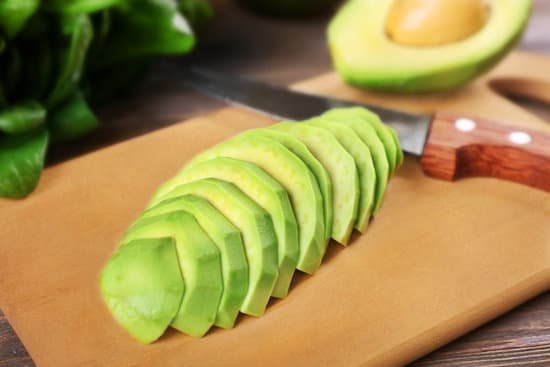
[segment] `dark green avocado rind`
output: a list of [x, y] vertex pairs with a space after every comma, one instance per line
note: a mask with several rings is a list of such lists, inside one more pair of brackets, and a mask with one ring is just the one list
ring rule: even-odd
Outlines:
[[[491, 68], [505, 56], [521, 36], [529, 17], [531, 6], [531, 0], [520, 1], [512, 0], [505, 5], [512, 10], [506, 16], [506, 21], [502, 21], [491, 23], [491, 14], [485, 27], [490, 27], [491, 36], [487, 36], [471, 51], [468, 42], [475, 38], [476, 34], [465, 40], [453, 44], [427, 48], [418, 48], [396, 45], [391, 45], [397, 49], [408, 50], [407, 56], [398, 52], [394, 54], [389, 53], [378, 45], [382, 42], [393, 43], [385, 34], [385, 29], [376, 29], [375, 40], [364, 40], [360, 42], [350, 39], [350, 35], [367, 34], [364, 25], [370, 23], [371, 19], [357, 18], [359, 14], [373, 14], [382, 2], [388, 2], [392, 0], [381, 0], [375, 3], [363, 0], [352, 0], [345, 3], [330, 22], [328, 29], [328, 41], [335, 69], [346, 82], [352, 85], [386, 92], [407, 93], [419, 93], [444, 91], [458, 88]], [[435, 51], [429, 59], [422, 59], [421, 64], [415, 62], [413, 50], [420, 54], [431, 50]], [[380, 59], [378, 68], [373, 64], [358, 61], [357, 53], [359, 49], [370, 60]], [[457, 56], [443, 62], [443, 56], [449, 54], [449, 50], [454, 50]], [[377, 14], [376, 18], [385, 19], [387, 14]], [[502, 6], [502, 3], [493, 2], [492, 6]], [[403, 67], [396, 67], [400, 62]], [[371, 49], [369, 44], [376, 45]], [[388, 68], [389, 63], [394, 68]], [[391, 58], [392, 63], [386, 61]]]
[[179, 264], [174, 241], [170, 238], [156, 238], [131, 241], [118, 247], [104, 267], [100, 275], [100, 291], [105, 302], [114, 318], [136, 339], [142, 343], [151, 343], [160, 337], [169, 326], [179, 310], [185, 289]]
[[323, 210], [323, 199], [316, 179], [303, 161], [283, 145], [272, 139], [258, 136], [250, 136], [245, 132], [217, 145], [193, 158], [186, 167], [191, 166], [199, 162], [217, 157], [227, 157], [247, 161], [255, 164], [279, 182], [288, 192], [299, 228], [300, 253], [297, 268], [307, 273], [312, 274], [317, 270], [325, 253], [328, 242], [325, 237], [325, 226]]
[[252, 129], [244, 133], [249, 136], [259, 136], [271, 139], [276, 141], [284, 146], [302, 160], [310, 170], [315, 177], [319, 186], [321, 193], [323, 204], [325, 223], [325, 239], [330, 239], [332, 231], [333, 213], [333, 191], [332, 182], [328, 173], [325, 168], [302, 142], [292, 135], [285, 132], [267, 128]]
[[194, 195], [186, 195], [162, 201], [143, 213], [140, 218], [147, 218], [177, 211], [185, 211], [194, 216], [197, 221], [220, 250], [222, 271], [223, 291], [219, 304], [214, 325], [224, 328], [232, 328], [235, 322], [248, 288], [248, 266], [240, 231], [224, 216], [206, 200]]
[[217, 179], [208, 178], [180, 185], [165, 195], [164, 200], [188, 194], [192, 194], [206, 199], [241, 231], [247, 260], [249, 268], [248, 289], [240, 309], [241, 312], [254, 316], [260, 316], [264, 313], [278, 275], [277, 246], [277, 240], [270, 215], [262, 208], [233, 184]]
[[220, 253], [216, 246], [191, 214], [184, 211], [180, 211], [151, 217], [138, 219], [125, 234], [122, 241], [123, 244], [137, 239], [170, 237], [174, 239], [181, 271], [185, 287], [185, 292], [178, 312], [172, 321], [171, 326], [191, 336], [200, 337], [204, 335], [214, 323], [223, 289]]
[[280, 298], [286, 297], [299, 257], [299, 241], [298, 226], [290, 200], [287, 192], [281, 184], [255, 164], [246, 161], [224, 157], [218, 157], [187, 166], [174, 177], [159, 188], [155, 197], [159, 197], [179, 185], [205, 178], [214, 178], [230, 182], [235, 185], [270, 214], [277, 237], [278, 249], [279, 275], [273, 291], [272, 296]]

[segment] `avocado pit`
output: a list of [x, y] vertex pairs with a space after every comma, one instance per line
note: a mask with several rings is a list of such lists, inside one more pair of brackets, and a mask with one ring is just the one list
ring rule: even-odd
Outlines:
[[399, 44], [416, 47], [428, 47], [439, 46], [461, 41], [472, 36], [483, 28], [489, 16], [489, 8], [485, 0], [395, 0], [389, 12], [386, 22], [386, 32], [390, 39]]

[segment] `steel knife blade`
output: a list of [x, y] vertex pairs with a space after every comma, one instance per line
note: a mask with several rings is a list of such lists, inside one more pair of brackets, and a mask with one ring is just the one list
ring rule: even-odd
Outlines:
[[183, 70], [183, 81], [195, 88], [215, 98], [280, 119], [300, 121], [319, 115], [332, 108], [339, 107], [362, 106], [378, 114], [383, 122], [391, 126], [397, 131], [402, 148], [406, 153], [421, 156], [431, 121], [431, 115], [417, 115], [371, 105], [308, 94], [248, 79], [196, 67]]
[[542, 131], [515, 127], [498, 122], [454, 113], [437, 112], [433, 115], [415, 114], [377, 106], [303, 93], [253, 80], [196, 67], [190, 67], [181, 70], [183, 82], [215, 98], [274, 117], [290, 120], [301, 121], [321, 114], [329, 109], [337, 107], [362, 106], [379, 115], [382, 121], [396, 130], [403, 150], [407, 153], [421, 157], [420, 162], [425, 173], [433, 177], [446, 180], [452, 180], [462, 177], [484, 176], [513, 181], [548, 191], [550, 191], [550, 134]]

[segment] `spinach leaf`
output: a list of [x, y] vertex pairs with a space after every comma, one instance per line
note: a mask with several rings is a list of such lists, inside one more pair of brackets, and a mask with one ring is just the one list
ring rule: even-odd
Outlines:
[[0, 111], [0, 130], [1, 130], [8, 134], [18, 134], [30, 131], [43, 124], [46, 117], [46, 110], [42, 105], [35, 101], [29, 101], [10, 106]]
[[79, 90], [69, 98], [50, 112], [47, 124], [51, 135], [52, 142], [57, 142], [73, 140], [81, 137], [98, 127], [98, 120], [89, 107]]
[[40, 5], [40, 0], [2, 0], [0, 3], [0, 25], [9, 39], [10, 38], [14, 37], [23, 27], [28, 19], [33, 15]]
[[84, 69], [84, 65], [88, 48], [93, 37], [93, 29], [91, 21], [87, 15], [81, 14], [76, 16], [70, 15], [64, 15], [60, 16], [60, 25], [62, 30], [62, 34], [70, 36], [70, 42], [67, 48], [61, 50], [59, 56], [60, 70], [58, 78], [51, 92], [46, 101], [47, 107], [52, 107], [66, 98], [74, 92], [81, 78]]
[[11, 136], [0, 136], [0, 196], [12, 198], [20, 198], [24, 197], [34, 190], [38, 182], [41, 172], [43, 168], [45, 155], [48, 143], [48, 131], [44, 128], [40, 128], [27, 133]]

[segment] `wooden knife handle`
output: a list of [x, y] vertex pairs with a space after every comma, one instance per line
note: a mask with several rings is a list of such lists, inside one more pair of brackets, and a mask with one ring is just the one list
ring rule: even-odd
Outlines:
[[436, 178], [447, 180], [454, 180], [459, 178], [480, 176], [497, 178], [521, 183], [550, 192], [550, 134], [538, 131], [503, 124], [492, 121], [449, 113], [435, 113], [421, 160], [422, 167], [425, 173]]

